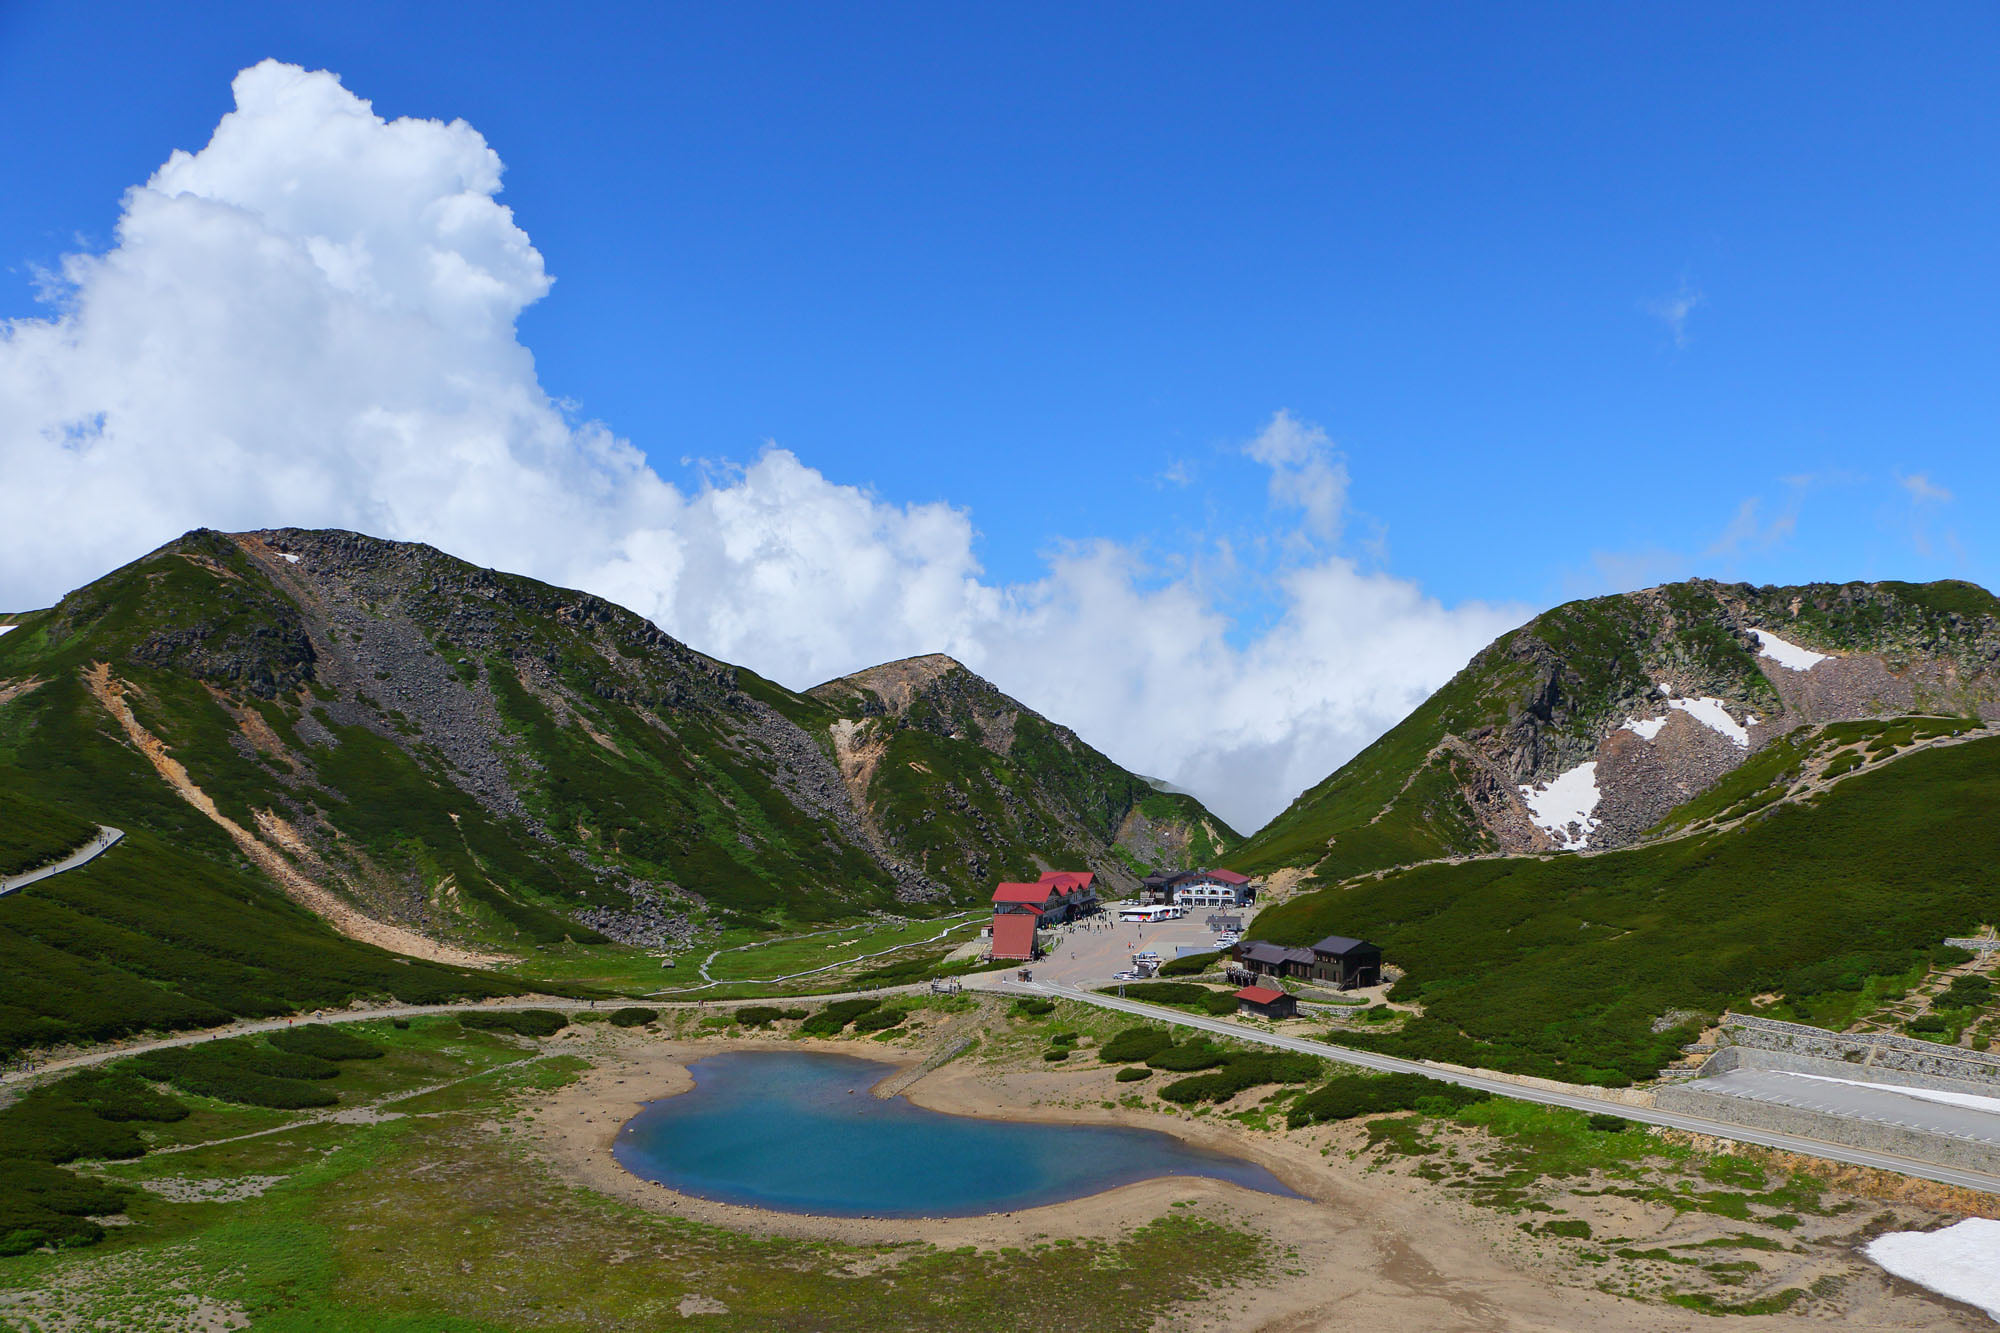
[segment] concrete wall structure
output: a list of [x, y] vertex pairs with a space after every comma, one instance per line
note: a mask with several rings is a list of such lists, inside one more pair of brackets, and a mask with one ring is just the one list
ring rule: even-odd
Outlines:
[[[1745, 1067], [1778, 1069], [1993, 1095], [2000, 1086], [2000, 1054], [1979, 1052], [1894, 1034], [1847, 1034], [1750, 1015], [1724, 1014], [1716, 1053], [1700, 1070], [1703, 1077]], [[1815, 1063], [1784, 1063], [1773, 1056], [1794, 1058]]]
[[1848, 1117], [1704, 1089], [1701, 1080], [1741, 1070], [1770, 1070], [1917, 1088], [2000, 1097], [2000, 1057], [1892, 1034], [1844, 1034], [1787, 1022], [1731, 1013], [1723, 1015], [1717, 1049], [1694, 1080], [1657, 1086], [1653, 1100], [1658, 1108], [1971, 1170], [2000, 1173], [2000, 1146], [1875, 1120]]
[[1919, 1161], [2000, 1174], [2000, 1146], [1929, 1133], [1879, 1121], [1847, 1118], [1815, 1111], [1702, 1090], [1698, 1081], [1657, 1088], [1653, 1102], [1657, 1108], [1912, 1158]]

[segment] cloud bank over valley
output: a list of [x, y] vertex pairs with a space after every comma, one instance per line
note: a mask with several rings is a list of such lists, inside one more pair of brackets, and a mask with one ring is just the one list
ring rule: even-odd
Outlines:
[[[697, 648], [799, 687], [899, 656], [945, 651], [1134, 768], [1187, 787], [1247, 831], [1397, 720], [1526, 609], [1473, 603], [1450, 606], [1340, 547], [1350, 481], [1345, 461], [1324, 432], [1283, 412], [1247, 426], [1241, 465], [1268, 468], [1272, 504], [1259, 557], [1221, 535], [1164, 567], [1149, 551], [1103, 539], [1055, 549], [1034, 581], [1002, 585], [983, 576], [974, 511], [950, 504], [898, 504], [826, 476], [780, 446], [685, 489], [661, 477], [635, 445], [572, 415], [543, 389], [515, 320], [552, 289], [541, 255], [498, 199], [502, 161], [464, 121], [383, 120], [332, 75], [267, 61], [235, 79], [236, 104], [200, 152], [178, 152], [124, 198], [114, 242], [104, 253], [71, 255], [44, 283], [51, 314], [0, 327], [0, 607], [35, 607], [190, 527], [337, 526], [432, 544], [469, 559], [592, 590], [631, 607]], [[1245, 636], [1226, 611], [1243, 579], [1264, 580], [1276, 612]]]

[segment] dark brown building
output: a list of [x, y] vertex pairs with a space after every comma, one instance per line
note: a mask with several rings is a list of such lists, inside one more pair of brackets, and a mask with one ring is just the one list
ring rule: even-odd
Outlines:
[[1234, 947], [1235, 972], [1249, 976], [1290, 977], [1324, 984], [1343, 990], [1375, 986], [1381, 981], [1382, 953], [1379, 947], [1365, 941], [1331, 935], [1308, 948], [1282, 946], [1265, 941], [1245, 941]]
[[1329, 936], [1310, 947], [1314, 962], [1312, 972], [1314, 979], [1331, 984], [1342, 990], [1373, 987], [1381, 981], [1382, 952], [1379, 947], [1365, 941], [1346, 937]]

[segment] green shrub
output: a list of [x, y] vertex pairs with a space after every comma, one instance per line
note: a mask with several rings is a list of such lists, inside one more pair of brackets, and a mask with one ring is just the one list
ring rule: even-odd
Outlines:
[[1591, 1131], [1606, 1133], [1620, 1133], [1630, 1128], [1631, 1122], [1620, 1116], [1604, 1113], [1592, 1113], [1587, 1117], [1586, 1124]]
[[1227, 1057], [1225, 1052], [1201, 1039], [1195, 1039], [1183, 1044], [1166, 1046], [1157, 1051], [1144, 1062], [1152, 1068], [1173, 1072], [1192, 1072], [1220, 1066]]
[[880, 999], [858, 998], [831, 1003], [803, 1021], [801, 1031], [809, 1035], [826, 1036], [837, 1035], [860, 1016], [881, 1007]]
[[1932, 1003], [1943, 1007], [1976, 1009], [1984, 1007], [1992, 1001], [1995, 988], [1990, 977], [1979, 974], [1968, 974], [1954, 978], [1948, 988]]
[[1066, 1031], [1052, 1034], [1049, 1039], [1052, 1044], [1063, 1046], [1073, 1046], [1079, 1041], [1079, 1035], [1073, 1031]]
[[1388, 1021], [1395, 1016], [1396, 1011], [1384, 1004], [1375, 1004], [1362, 1011], [1364, 1020], [1371, 1023]]
[[76, 1073], [49, 1087], [46, 1094], [57, 1100], [66, 1100], [84, 1111], [114, 1122], [140, 1121], [162, 1123], [179, 1121], [190, 1114], [186, 1106], [127, 1072], [98, 1069]]
[[1232, 993], [1186, 982], [1147, 982], [1128, 984], [1124, 990], [1128, 998], [1217, 1015], [1237, 1013], [1238, 1005]]
[[852, 1022], [855, 1032], [879, 1032], [898, 1026], [904, 1022], [908, 1012], [899, 1008], [883, 1007], [859, 1014]]
[[1383, 1075], [1342, 1075], [1305, 1094], [1294, 1103], [1287, 1118], [1294, 1129], [1321, 1122], [1418, 1109], [1420, 1101], [1434, 1107], [1455, 1108], [1488, 1100], [1489, 1094], [1418, 1075], [1404, 1073]]
[[1214, 951], [1182, 956], [1167, 962], [1160, 968], [1160, 975], [1164, 977], [1199, 975], [1217, 964], [1226, 956], [1224, 951]]
[[752, 1005], [738, 1008], [735, 1012], [736, 1022], [747, 1027], [766, 1027], [784, 1017], [785, 1011], [775, 1006]]
[[1070, 1052], [1067, 1048], [1058, 1047], [1045, 1050], [1042, 1055], [1042, 1059], [1046, 1062], [1063, 1062], [1069, 1058]]
[[530, 1009], [526, 1010], [471, 1011], [459, 1014], [460, 1025], [467, 1029], [510, 1032], [517, 1035], [540, 1038], [550, 1036], [568, 1025], [565, 1015], [549, 1010]]
[[397, 1030], [409, 1030], [411, 1025], [409, 1018], [397, 1016], [391, 1019], [392, 1026]]
[[1160, 1090], [1161, 1097], [1182, 1104], [1226, 1101], [1249, 1089], [1273, 1083], [1305, 1083], [1318, 1076], [1323, 1063], [1315, 1057], [1281, 1052], [1253, 1051], [1230, 1053], [1216, 1071], [1177, 1081]]
[[810, 1011], [804, 1008], [796, 1007], [789, 1007], [781, 1010], [780, 1017], [787, 1020], [801, 1020], [808, 1017]]
[[1143, 1066], [1133, 1066], [1119, 1069], [1115, 1076], [1115, 1080], [1122, 1083], [1142, 1081], [1151, 1077], [1154, 1071]]
[[1941, 1014], [1927, 1013], [1916, 1017], [1904, 1025], [1906, 1031], [1915, 1034], [1936, 1034], [1948, 1031], [1951, 1025]]
[[1144, 1061], [1173, 1043], [1172, 1035], [1165, 1029], [1150, 1027], [1136, 1027], [1122, 1030], [1098, 1049], [1099, 1058], [1108, 1063], [1128, 1063]]
[[302, 1027], [289, 1028], [271, 1033], [268, 1039], [273, 1046], [288, 1052], [332, 1062], [380, 1058], [383, 1054], [382, 1048], [360, 1037], [332, 1026], [313, 1024]]
[[1035, 1017], [1046, 1016], [1054, 1011], [1054, 1002], [1044, 999], [1022, 998], [1015, 1001], [1014, 1009], [1018, 1016]]
[[58, 1246], [91, 1244], [103, 1238], [103, 1229], [90, 1217], [121, 1212], [129, 1191], [80, 1176], [43, 1162], [0, 1157], [0, 1256], [19, 1255], [48, 1244]]
[[[659, 1011], [653, 1008], [637, 1006], [625, 1006], [611, 1011], [606, 1020], [612, 1025], [627, 1028], [641, 1026], [655, 1022], [659, 1017]], [[737, 1016], [740, 1020], [742, 1016], [740, 1010]]]
[[339, 1099], [332, 1090], [315, 1085], [318, 1080], [338, 1075], [339, 1065], [313, 1057], [288, 1053], [266, 1046], [252, 1045], [246, 1038], [152, 1051], [133, 1058], [124, 1065], [144, 1077], [164, 1081], [185, 1092], [231, 1102], [275, 1109], [301, 1109], [334, 1105]]
[[1592, 1229], [1587, 1221], [1580, 1219], [1555, 1219], [1543, 1223], [1540, 1228], [1541, 1232], [1548, 1235], [1577, 1239], [1589, 1239], [1592, 1233]]
[[166, 1123], [186, 1118], [188, 1108], [125, 1071], [93, 1070], [73, 1075], [54, 1083], [29, 1090], [0, 1112], [0, 1158], [34, 1160], [55, 1165], [79, 1159], [129, 1159], [144, 1155], [145, 1145], [130, 1122]]

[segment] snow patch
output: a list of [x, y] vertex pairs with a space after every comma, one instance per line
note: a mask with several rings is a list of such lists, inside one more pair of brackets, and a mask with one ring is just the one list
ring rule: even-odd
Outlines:
[[1978, 1218], [1970, 1218], [1933, 1232], [1899, 1232], [1884, 1234], [1863, 1248], [1867, 1256], [1886, 1271], [1944, 1296], [1981, 1309], [1993, 1320], [2000, 1323], [2000, 1221]]
[[1569, 770], [1539, 787], [1524, 783], [1519, 789], [1534, 824], [1549, 834], [1559, 847], [1569, 849], [1586, 847], [1599, 822], [1593, 813], [1602, 798], [1596, 780], [1596, 763], [1592, 760]]
[[0, 625], [0, 636], [18, 627], [12, 624], [6, 625]]
[[1832, 655], [1814, 652], [1762, 630], [1752, 629], [1748, 632], [1758, 640], [1761, 656], [1770, 658], [1786, 669], [1799, 672], [1809, 671], [1819, 662], [1830, 660]]
[[1629, 719], [1622, 724], [1622, 728], [1635, 733], [1645, 740], [1654, 740], [1667, 721], [1664, 715], [1658, 718], [1648, 719]]
[[295, 565], [299, 563], [300, 559], [298, 555], [290, 553], [279, 553], [282, 559], [291, 564]]
[[[1749, 746], [1748, 726], [1757, 724], [1761, 719], [1750, 713], [1742, 724], [1732, 717], [1723, 701], [1712, 697], [1686, 699], [1672, 697], [1674, 693], [1671, 685], [1660, 681], [1657, 687], [1666, 698], [1667, 707], [1686, 712], [1703, 724], [1728, 738], [1740, 748], [1748, 750]], [[1641, 729], [1628, 721], [1625, 726], [1636, 731]], [[1658, 725], [1648, 723], [1643, 725], [1653, 726], [1656, 734]], [[1640, 735], [1652, 736], [1640, 730]]]

